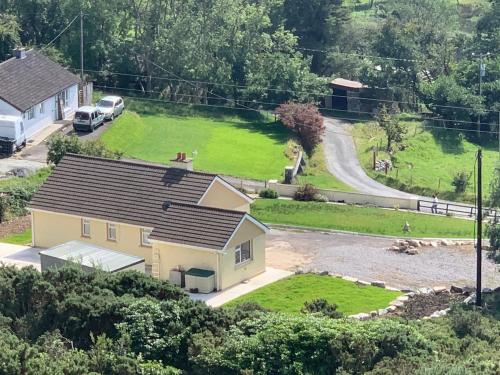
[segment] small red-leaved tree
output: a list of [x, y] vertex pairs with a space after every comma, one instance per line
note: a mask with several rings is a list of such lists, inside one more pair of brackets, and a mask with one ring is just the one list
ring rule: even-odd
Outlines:
[[323, 118], [315, 105], [310, 103], [306, 104], [288, 102], [280, 105], [276, 110], [281, 122], [288, 128], [297, 133], [304, 149], [308, 152], [312, 151], [320, 142], [325, 129]]

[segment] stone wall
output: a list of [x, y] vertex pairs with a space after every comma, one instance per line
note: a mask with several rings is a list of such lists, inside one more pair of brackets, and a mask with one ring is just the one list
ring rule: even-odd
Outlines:
[[0, 226], [0, 238], [2, 238], [14, 234], [21, 233], [30, 228], [31, 226], [31, 216], [27, 215], [22, 217], [16, 218], [10, 221], [1, 223]]

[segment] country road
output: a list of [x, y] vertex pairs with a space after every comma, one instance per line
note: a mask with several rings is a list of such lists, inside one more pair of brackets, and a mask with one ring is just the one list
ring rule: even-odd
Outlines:
[[324, 145], [327, 167], [330, 172], [341, 181], [357, 190], [358, 192], [375, 195], [403, 198], [415, 198], [415, 195], [399, 191], [382, 184], [374, 180], [366, 174], [358, 159], [354, 142], [349, 130], [352, 125], [340, 120], [325, 117], [325, 121], [326, 129], [324, 139]]

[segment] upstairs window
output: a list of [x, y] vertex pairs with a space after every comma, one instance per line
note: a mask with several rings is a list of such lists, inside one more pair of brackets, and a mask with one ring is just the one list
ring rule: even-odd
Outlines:
[[252, 259], [252, 246], [251, 241], [247, 241], [235, 247], [235, 265], [239, 265], [249, 261]]

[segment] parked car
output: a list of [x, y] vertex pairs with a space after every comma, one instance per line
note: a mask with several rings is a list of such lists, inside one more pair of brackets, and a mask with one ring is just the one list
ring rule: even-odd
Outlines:
[[76, 111], [75, 116], [73, 122], [73, 127], [75, 131], [88, 131], [93, 132], [97, 127], [101, 126], [104, 122], [104, 115], [96, 107], [90, 106], [83, 106]]
[[106, 120], [113, 120], [117, 116], [118, 116], [123, 112], [124, 108], [124, 102], [122, 98], [117, 96], [105, 96], [95, 105], [104, 115]]
[[24, 126], [22, 118], [14, 116], [0, 115], [0, 154], [7, 155], [12, 155], [13, 153], [26, 146], [26, 138], [24, 130]]

